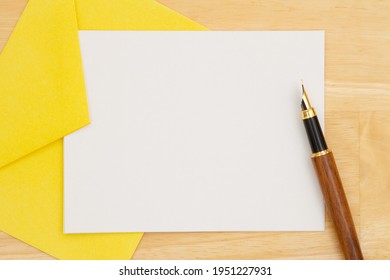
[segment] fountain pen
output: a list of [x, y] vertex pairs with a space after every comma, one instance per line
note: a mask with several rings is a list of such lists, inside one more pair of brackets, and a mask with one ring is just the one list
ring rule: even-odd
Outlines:
[[336, 232], [343, 252], [346, 259], [351, 260], [362, 260], [363, 256], [350, 210], [340, 177], [332, 151], [328, 147], [315, 111], [311, 105], [302, 82], [302, 102], [301, 100], [302, 117], [305, 128], [312, 151], [312, 160], [321, 189], [324, 197], [325, 203], [335, 227]]

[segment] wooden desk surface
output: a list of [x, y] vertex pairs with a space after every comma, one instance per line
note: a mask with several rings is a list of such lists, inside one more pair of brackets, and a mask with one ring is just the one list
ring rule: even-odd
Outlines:
[[[326, 135], [330, 146], [335, 154], [366, 259], [390, 259], [390, 91], [390, 1], [378, 1], [332, 0], [324, 1], [296, 0], [292, 1], [260, 0], [160, 0], [161, 3], [191, 18], [212, 30], [326, 30], [326, 36], [326, 83], [325, 87], [326, 99]], [[325, 232], [233, 233], [146, 233], [135, 254], [133, 259], [338, 259], [342, 257], [331, 221], [327, 220]], [[51, 257], [5, 234], [0, 232], [0, 259], [50, 259]], [[0, 0], [0, 51], [4, 45], [23, 9], [28, 0]]]

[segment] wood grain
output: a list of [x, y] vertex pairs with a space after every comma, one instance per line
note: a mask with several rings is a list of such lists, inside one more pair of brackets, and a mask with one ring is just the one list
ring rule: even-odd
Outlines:
[[[195, 20], [212, 30], [325, 30], [326, 34], [325, 76], [326, 134], [328, 145], [333, 150], [361, 243], [365, 259], [390, 259], [390, 183], [388, 170], [390, 166], [390, 65], [390, 1], [375, 0], [371, 1], [339, 0], [320, 1], [300, 0], [283, 1], [267, 0], [160, 0], [159, 2]], [[133, 259], [342, 259], [343, 257], [333, 225], [327, 216], [325, 232], [209, 233], [146, 233], [135, 254]], [[0, 0], [0, 49], [3, 47], [27, 1], [23, 0]], [[50, 257], [35, 249], [20, 242], [5, 234], [0, 234], [0, 259], [29, 259]]]
[[334, 157], [332, 152], [326, 153], [328, 154], [313, 157], [312, 160], [321, 187], [325, 202], [336, 231], [343, 252], [346, 259], [351, 260], [362, 260], [363, 257], [359, 242], [354, 223], [342, 183]]
[[363, 112], [359, 115], [360, 123], [360, 181], [361, 205], [360, 209], [361, 217], [361, 232], [360, 236], [362, 248], [366, 259], [390, 259], [390, 205], [389, 201], [390, 195], [390, 117], [390, 113], [382, 111], [374, 111], [372, 112]]

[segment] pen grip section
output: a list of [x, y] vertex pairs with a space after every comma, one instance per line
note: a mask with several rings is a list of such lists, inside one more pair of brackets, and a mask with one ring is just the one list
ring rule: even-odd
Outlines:
[[308, 138], [311, 147], [312, 153], [317, 153], [328, 149], [322, 130], [317, 116], [315, 116], [303, 120], [303, 121]]
[[316, 171], [325, 201], [327, 207], [333, 221], [345, 258], [351, 260], [362, 260], [363, 258], [356, 231], [348, 203], [334, 158], [333, 154], [331, 151], [330, 153], [320, 156], [312, 158], [313, 163]]

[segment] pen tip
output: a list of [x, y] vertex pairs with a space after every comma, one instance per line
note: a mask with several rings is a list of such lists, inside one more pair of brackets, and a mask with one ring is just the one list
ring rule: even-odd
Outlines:
[[303, 81], [301, 78], [302, 93], [302, 97], [301, 106], [302, 110], [307, 110], [307, 109], [311, 108], [310, 102], [309, 102], [304, 86]]

